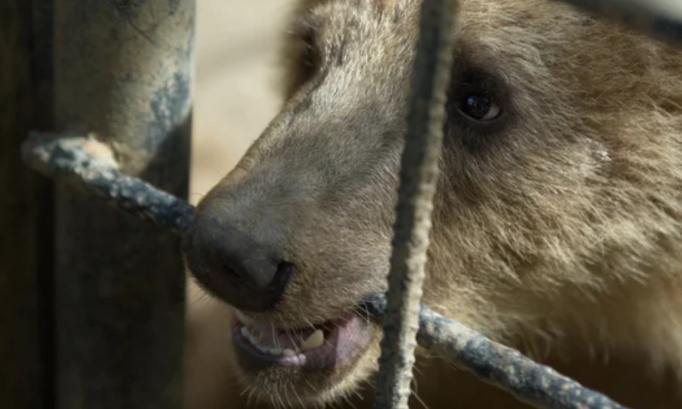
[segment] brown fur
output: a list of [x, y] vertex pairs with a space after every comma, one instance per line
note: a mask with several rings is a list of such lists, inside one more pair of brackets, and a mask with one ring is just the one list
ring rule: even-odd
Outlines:
[[[423, 302], [497, 340], [513, 345], [629, 405], [651, 408], [678, 408], [682, 402], [676, 392], [682, 363], [682, 113], [682, 53], [653, 40], [547, 0], [462, 0], [457, 21], [453, 85], [463, 81], [468, 69], [481, 68], [497, 79], [499, 103], [507, 115], [502, 122], [484, 130], [468, 127], [449, 113]], [[275, 312], [253, 316], [287, 327], [334, 318], [385, 285], [398, 171], [418, 22], [418, 1], [301, 0], [286, 43], [285, 102], [280, 113], [236, 167], [199, 205], [199, 211], [239, 214], [240, 226], [256, 235], [276, 235], [298, 271]], [[280, 370], [253, 376], [236, 368], [252, 395], [275, 403], [324, 402], [348, 395], [369, 376], [376, 365], [379, 331], [373, 345], [351, 368], [313, 377]], [[445, 364], [423, 356], [419, 362], [418, 396], [432, 408], [522, 407], [517, 402]], [[310, 67], [300, 63], [307, 46], [304, 41], [314, 41]]]

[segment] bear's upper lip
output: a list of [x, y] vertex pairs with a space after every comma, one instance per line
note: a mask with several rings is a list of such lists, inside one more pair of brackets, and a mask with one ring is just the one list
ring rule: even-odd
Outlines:
[[255, 323], [237, 310], [232, 317], [232, 327], [234, 343], [241, 361], [246, 360], [250, 363], [260, 363], [268, 365], [275, 365], [321, 369], [345, 363], [355, 357], [358, 351], [364, 348], [369, 342], [371, 333], [371, 325], [355, 313], [348, 313], [336, 319], [298, 329], [279, 329], [270, 323]]

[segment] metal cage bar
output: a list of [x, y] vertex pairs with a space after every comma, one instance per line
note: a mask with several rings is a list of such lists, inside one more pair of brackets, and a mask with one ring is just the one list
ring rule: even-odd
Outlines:
[[[185, 271], [177, 237], [166, 229], [140, 223], [136, 216], [113, 211], [99, 201], [73, 190], [70, 184], [57, 182], [55, 191], [55, 241], [54, 292], [56, 405], [60, 408], [181, 408], [184, 325]], [[54, 35], [53, 40], [54, 70], [53, 85], [55, 130], [92, 133], [111, 150], [110, 162], [129, 175], [134, 175], [180, 197], [188, 197], [191, 121], [191, 94], [195, 7], [194, 1], [144, 0], [109, 1], [93, 0], [53, 0]]]
[[[439, 153], [440, 142], [437, 127], [440, 121], [438, 103], [442, 95], [442, 78], [437, 77], [448, 64], [447, 50], [450, 43], [444, 30], [451, 22], [455, 0], [423, 0], [424, 14], [421, 39], [430, 38], [436, 43], [421, 41], [417, 54], [423, 59], [417, 67], [414, 96], [422, 108], [412, 110], [410, 133], [407, 144], [419, 152], [409, 159], [409, 151], [404, 155], [401, 173], [401, 204], [397, 214], [411, 217], [409, 221], [397, 220], [391, 290], [388, 295], [389, 309], [383, 295], [376, 295], [367, 305], [377, 320], [386, 319], [386, 337], [382, 343], [385, 363], [379, 375], [386, 393], [379, 393], [378, 407], [404, 407], [409, 391], [414, 344], [414, 333], [419, 344], [457, 363], [483, 380], [505, 389], [519, 398], [538, 407], [561, 408], [623, 408], [604, 396], [588, 389], [542, 365], [538, 365], [514, 350], [495, 343], [481, 335], [422, 306], [419, 312], [419, 327], [415, 328], [418, 301], [420, 296], [421, 273], [426, 260], [423, 256], [428, 238], [430, 199], [434, 174], [428, 166]], [[93, 193], [121, 210], [138, 215], [164, 228], [181, 233], [193, 215], [193, 207], [180, 199], [136, 178], [124, 175], [137, 173], [111, 158], [111, 146], [99, 146], [87, 137], [59, 137], [35, 134], [23, 145], [23, 158], [30, 166], [71, 186], [80, 186], [83, 191]], [[663, 0], [560, 0], [607, 17], [616, 19], [628, 26], [675, 43], [682, 41], [682, 20], [661, 13]], [[132, 10], [118, 10], [125, 19], [136, 14]], [[149, 137], [141, 133], [128, 133], [120, 138]], [[93, 38], [78, 44], [91, 46], [102, 39]], [[96, 125], [86, 123], [85, 132], [98, 129]], [[132, 229], [132, 220], [118, 219]], [[413, 227], [421, 225], [425, 230], [416, 234]], [[152, 179], [152, 183], [164, 188], [163, 183]], [[420, 185], [420, 176], [426, 180], [426, 185]], [[405, 273], [410, 270], [416, 272], [416, 277]], [[394, 341], [403, 339], [400, 348]], [[70, 192], [69, 197], [76, 201], [75, 194]], [[425, 192], [425, 196], [419, 199], [419, 192]], [[410, 289], [406, 288], [409, 281], [414, 286]], [[408, 169], [410, 163], [416, 167]]]
[[12, 0], [0, 1], [0, 327], [0, 408], [43, 408], [54, 399], [51, 382], [53, 373], [53, 328], [51, 294], [53, 278], [53, 218], [52, 181], [26, 167], [17, 153], [27, 133], [35, 127], [52, 129], [52, 104], [50, 91], [51, 61], [50, 40], [52, 27], [50, 3], [43, 0]]
[[388, 280], [387, 302], [383, 324], [383, 333], [374, 407], [378, 409], [384, 408], [407, 409], [413, 375], [412, 370], [415, 359], [414, 352], [419, 324], [419, 311], [431, 226], [432, 201], [436, 188], [442, 142], [446, 92], [453, 60], [454, 25], [458, 0], [423, 0], [420, 12], [420, 28], [414, 65], [414, 72], [406, 138], [401, 162], [400, 181]]

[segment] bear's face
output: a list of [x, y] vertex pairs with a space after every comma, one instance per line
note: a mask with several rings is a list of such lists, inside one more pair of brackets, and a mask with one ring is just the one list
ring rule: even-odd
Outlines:
[[[680, 160], [680, 87], [669, 72], [679, 65], [679, 57], [655, 42], [599, 22], [568, 7], [544, 0], [462, 0], [456, 24], [454, 64], [447, 96], [443, 154], [435, 206], [424, 302], [498, 339], [524, 331], [524, 326], [588, 299], [595, 303], [615, 285], [643, 279], [673, 258], [680, 218], [680, 175], [673, 170]], [[239, 370], [249, 390], [261, 398], [297, 402], [322, 402], [349, 390], [376, 368], [380, 330], [363, 317], [362, 303], [370, 293], [385, 291], [400, 166], [418, 27], [418, 1], [307, 0], [301, 4], [286, 40], [286, 101], [278, 115], [237, 166], [199, 205], [196, 220], [185, 241], [189, 267], [202, 284], [239, 310], [232, 323]]]

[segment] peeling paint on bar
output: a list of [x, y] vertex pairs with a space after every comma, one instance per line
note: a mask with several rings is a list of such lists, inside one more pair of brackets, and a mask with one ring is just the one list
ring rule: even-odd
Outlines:
[[[421, 306], [419, 317], [419, 330], [417, 336], [418, 344], [432, 353], [455, 363], [476, 375], [481, 380], [509, 392], [518, 399], [538, 408], [563, 409], [627, 409], [604, 395], [584, 387], [575, 381], [560, 374], [550, 367], [538, 364], [518, 351], [495, 342], [455, 321], [445, 317], [425, 306]], [[383, 295], [377, 294], [370, 297], [365, 306], [370, 314], [378, 319], [384, 316], [386, 308], [386, 300]]]
[[179, 233], [184, 230], [192, 218], [194, 210], [192, 205], [137, 178], [126, 176], [120, 172], [111, 150], [92, 136], [84, 137], [57, 137], [47, 134], [33, 133], [22, 145], [22, 159], [33, 168], [45, 175], [69, 181], [71, 185], [81, 187], [91, 194], [96, 195], [125, 212], [133, 214], [156, 225], [163, 226]]

